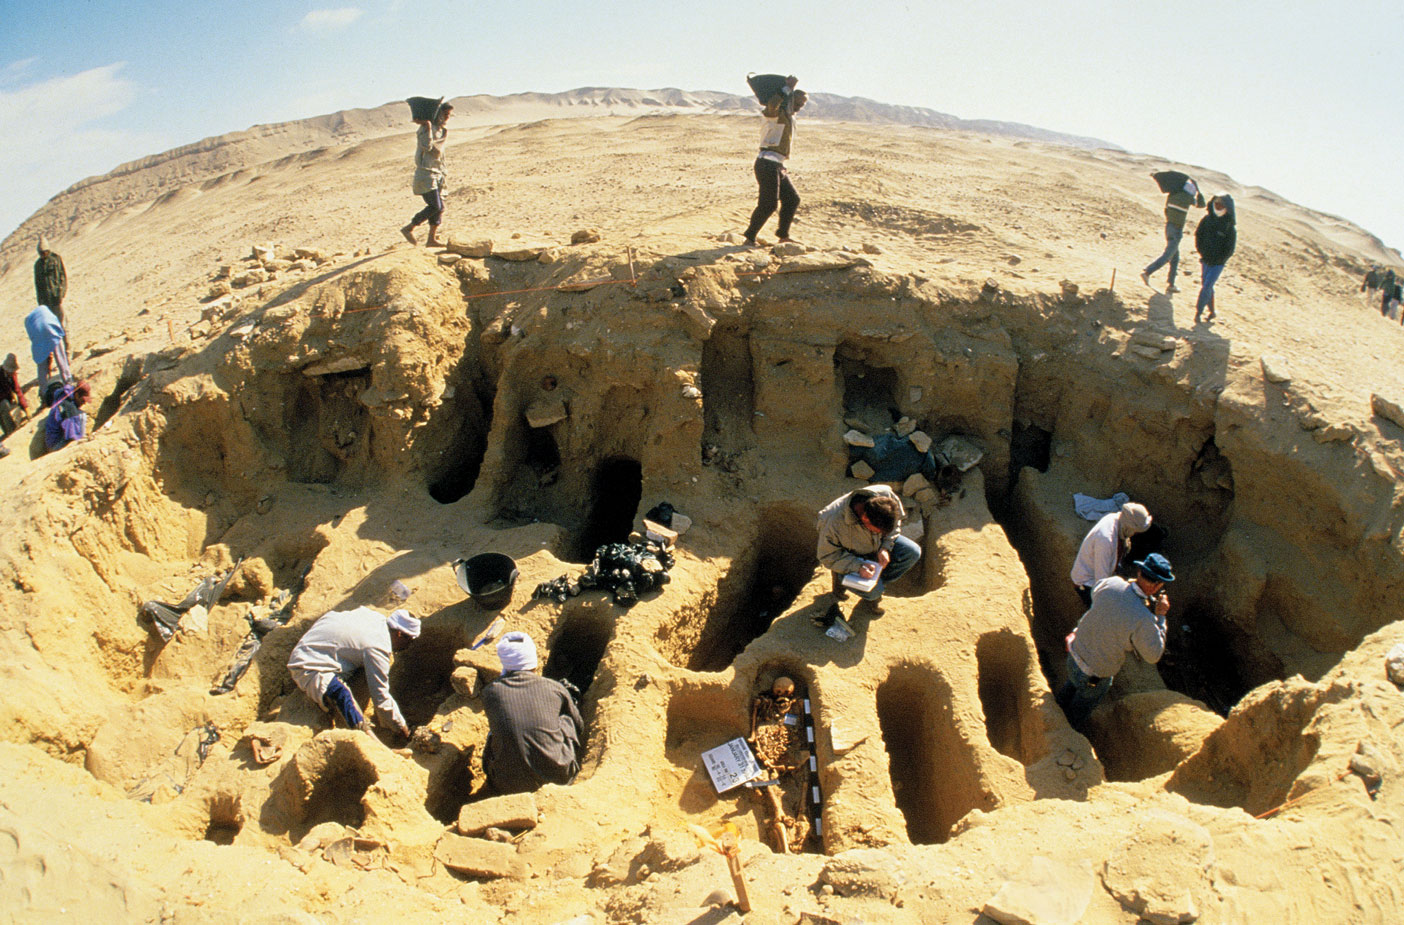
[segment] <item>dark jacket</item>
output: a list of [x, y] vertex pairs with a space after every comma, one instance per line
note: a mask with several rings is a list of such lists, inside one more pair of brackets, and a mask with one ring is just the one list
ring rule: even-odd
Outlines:
[[37, 302], [52, 309], [59, 308], [66, 293], [66, 272], [61, 257], [51, 250], [42, 254], [34, 263], [34, 274]]
[[1227, 206], [1226, 214], [1221, 217], [1214, 214], [1211, 203], [1210, 211], [1198, 222], [1195, 234], [1196, 249], [1205, 265], [1212, 266], [1223, 266], [1233, 254], [1236, 246], [1236, 214], [1232, 196], [1223, 195], [1216, 198]]
[[527, 671], [508, 671], [484, 687], [481, 697], [489, 723], [489, 736], [484, 750], [483, 767], [492, 788], [500, 794], [533, 791], [544, 783], [567, 784], [573, 781], [580, 768], [578, 755], [583, 729], [583, 721], [568, 691], [558, 682]]

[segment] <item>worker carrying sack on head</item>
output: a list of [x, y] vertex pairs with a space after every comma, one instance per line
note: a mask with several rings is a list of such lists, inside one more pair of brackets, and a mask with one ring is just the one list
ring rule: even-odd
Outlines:
[[769, 217], [779, 208], [778, 240], [782, 243], [790, 241], [790, 227], [801, 201], [784, 166], [790, 154], [795, 126], [794, 115], [807, 103], [807, 94], [796, 88], [797, 78], [793, 76], [782, 78], [777, 75], [752, 75], [747, 78], [758, 99], [763, 103], [760, 150], [752, 168], [758, 184], [758, 202], [744, 235], [746, 246], [757, 246], [756, 236]]

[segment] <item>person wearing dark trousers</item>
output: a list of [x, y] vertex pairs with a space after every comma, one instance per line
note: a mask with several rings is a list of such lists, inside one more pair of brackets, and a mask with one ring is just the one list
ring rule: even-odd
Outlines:
[[1214, 287], [1236, 246], [1236, 216], [1233, 198], [1227, 194], [1212, 197], [1208, 207], [1208, 213], [1198, 223], [1195, 234], [1196, 247], [1201, 259], [1201, 287], [1196, 303], [1195, 322], [1213, 319], [1216, 315], [1214, 302]]
[[66, 332], [67, 328], [64, 314], [63, 303], [67, 289], [66, 270], [61, 256], [53, 251], [46, 236], [41, 235], [38, 240], [37, 249], [39, 256], [34, 265], [34, 275], [37, 304], [47, 306], [53, 313], [64, 328], [64, 337], [65, 353], [71, 353]]
[[1390, 301], [1393, 297], [1394, 290], [1397, 279], [1395, 271], [1392, 267], [1383, 271], [1380, 278], [1381, 301], [1380, 308], [1382, 315], [1387, 316]]
[[447, 134], [446, 123], [453, 110], [452, 104], [441, 103], [432, 119], [420, 122], [417, 138], [413, 192], [423, 198], [425, 205], [400, 232], [412, 244], [417, 244], [414, 232], [416, 226], [428, 222], [429, 235], [425, 243], [429, 246], [441, 246], [438, 233], [444, 211], [443, 190], [446, 180], [443, 157]]
[[1193, 206], [1203, 207], [1205, 202], [1195, 180], [1180, 171], [1159, 171], [1150, 174], [1167, 197], [1164, 211], [1166, 247], [1162, 253], [1143, 270], [1141, 278], [1146, 285], [1150, 285], [1149, 277], [1163, 266], [1169, 265], [1166, 291], [1167, 295], [1178, 291], [1174, 285], [1179, 263], [1179, 248], [1189, 210]]
[[778, 238], [780, 242], [790, 241], [790, 228], [800, 202], [800, 198], [789, 178], [785, 163], [790, 153], [795, 126], [794, 115], [808, 102], [805, 92], [795, 89], [793, 76], [787, 84], [790, 93], [777, 93], [767, 101], [762, 112], [763, 120], [760, 150], [754, 165], [754, 172], [759, 188], [758, 202], [744, 235], [746, 245], [756, 246], [756, 235], [779, 206]]

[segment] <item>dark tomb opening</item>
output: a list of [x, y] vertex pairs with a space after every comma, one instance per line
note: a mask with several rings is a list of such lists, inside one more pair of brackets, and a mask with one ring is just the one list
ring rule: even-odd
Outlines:
[[640, 462], [624, 457], [613, 457], [602, 462], [596, 471], [592, 486], [590, 508], [577, 545], [575, 561], [584, 562], [592, 561], [596, 548], [607, 543], [627, 542], [642, 494], [642, 472]]
[[450, 678], [454, 669], [453, 658], [456, 649], [463, 644], [463, 635], [457, 626], [432, 626], [425, 625], [420, 638], [402, 651], [395, 653], [392, 665], [390, 680], [391, 692], [411, 728], [428, 723], [436, 714], [440, 705], [453, 694]]
[[332, 483], [340, 477], [348, 462], [365, 455], [369, 442], [370, 416], [358, 398], [371, 384], [371, 371], [362, 369], [313, 377], [296, 374], [291, 395], [284, 406], [282, 442], [289, 480], [302, 483]]
[[1010, 489], [1017, 482], [1020, 470], [1025, 467], [1031, 467], [1040, 472], [1047, 472], [1051, 463], [1052, 433], [1037, 426], [1017, 421], [1013, 421], [1010, 444], [1009, 483]]
[[754, 411], [754, 382], [748, 333], [732, 325], [718, 324], [704, 345], [701, 368], [701, 387], [703, 395], [703, 443], [730, 449], [746, 444], [752, 431]]
[[231, 845], [243, 826], [244, 822], [240, 799], [237, 794], [218, 794], [210, 799], [208, 805], [209, 820], [203, 836], [204, 840], [220, 845]]
[[330, 821], [358, 829], [365, 821], [362, 799], [369, 788], [378, 778], [376, 771], [367, 759], [352, 747], [338, 747], [333, 752], [327, 765], [318, 776], [309, 793], [301, 812], [301, 825], [292, 834], [294, 843], [317, 825]]
[[425, 810], [437, 820], [447, 825], [455, 823], [462, 807], [470, 801], [474, 779], [471, 760], [473, 747], [461, 748], [447, 744], [440, 746], [440, 752], [433, 756], [437, 763], [431, 768], [426, 790]]
[[852, 355], [852, 348], [845, 344], [835, 354], [836, 377], [843, 383], [843, 408], [846, 422], [860, 420], [869, 433], [882, 433], [900, 418], [900, 411], [895, 398], [898, 383], [896, 370], [892, 368], [870, 366], [861, 357]]
[[1166, 687], [1201, 701], [1217, 714], [1225, 716], [1252, 687], [1242, 676], [1233, 637], [1225, 630], [1220, 616], [1204, 606], [1192, 603], [1179, 612], [1173, 607], [1167, 619], [1168, 631], [1165, 651], [1157, 667]]

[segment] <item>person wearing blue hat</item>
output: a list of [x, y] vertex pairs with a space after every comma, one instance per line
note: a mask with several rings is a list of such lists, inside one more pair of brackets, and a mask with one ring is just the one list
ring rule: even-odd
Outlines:
[[1093, 587], [1091, 605], [1067, 639], [1067, 679], [1057, 693], [1057, 701], [1073, 727], [1081, 726], [1107, 693], [1115, 675], [1121, 668], [1128, 653], [1134, 652], [1149, 664], [1157, 663], [1164, 652], [1167, 628], [1166, 618], [1170, 605], [1164, 586], [1175, 580], [1170, 562], [1160, 553], [1152, 553], [1134, 563], [1138, 571], [1134, 582], [1115, 576], [1103, 579]]

